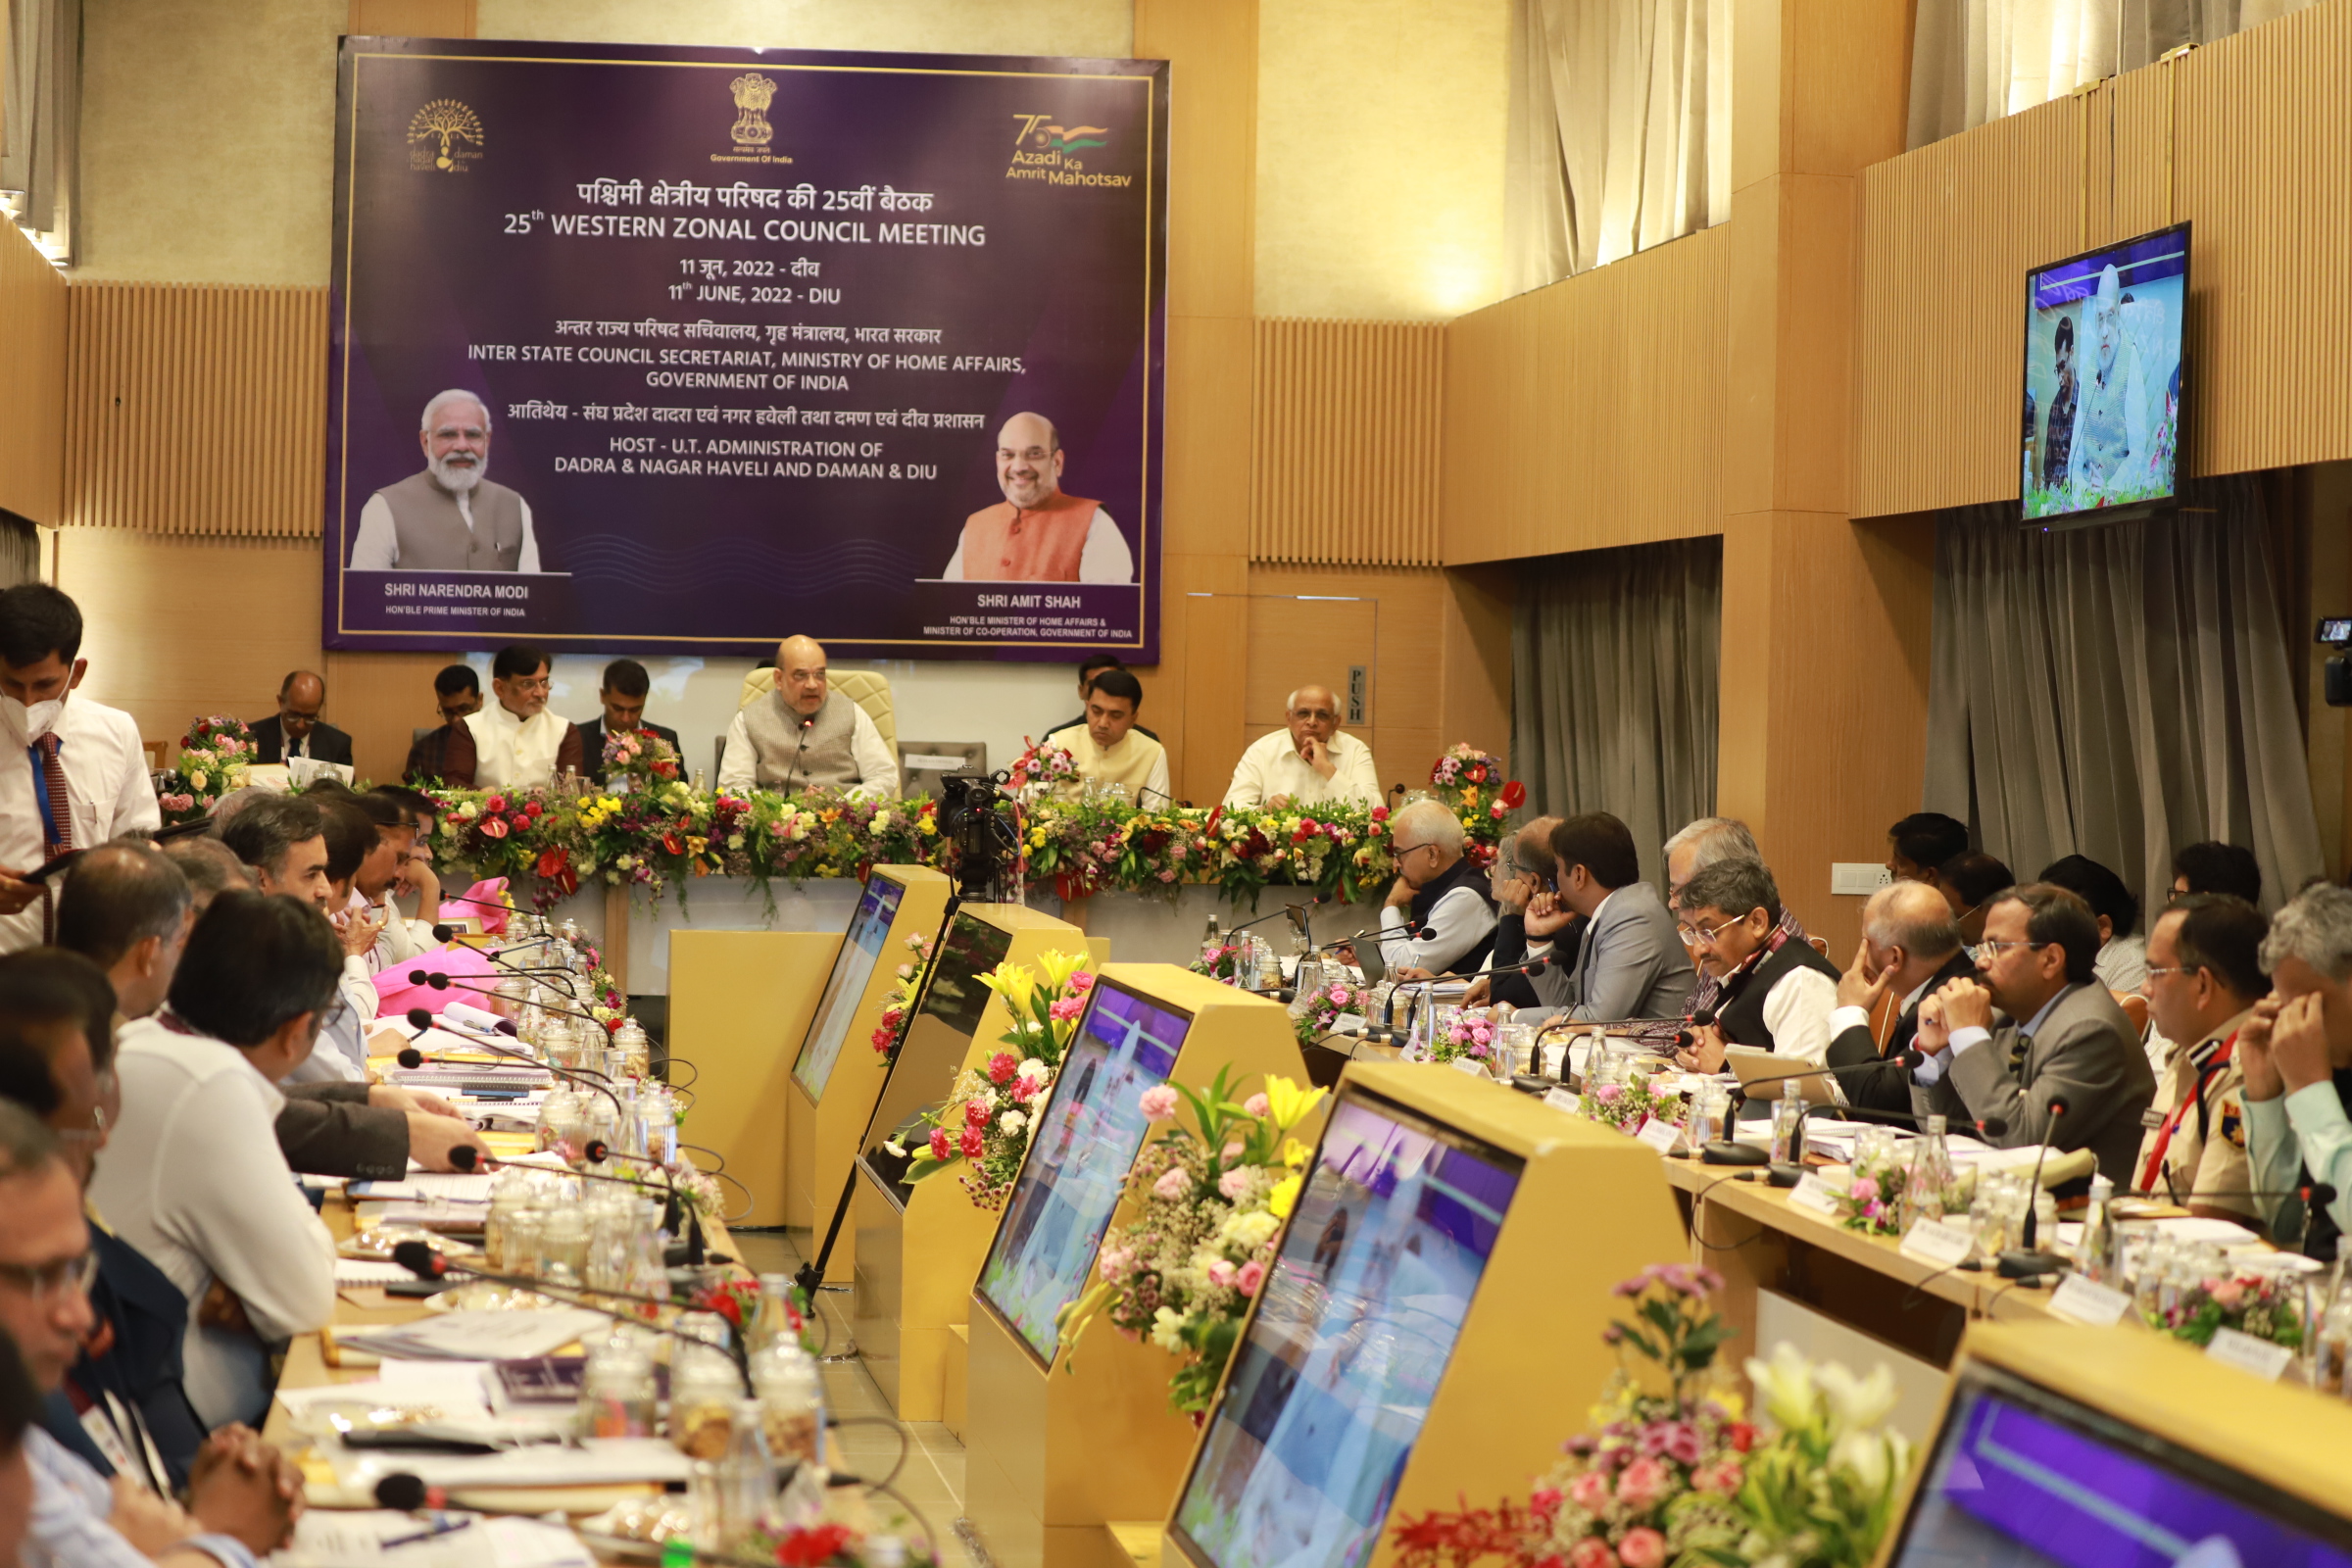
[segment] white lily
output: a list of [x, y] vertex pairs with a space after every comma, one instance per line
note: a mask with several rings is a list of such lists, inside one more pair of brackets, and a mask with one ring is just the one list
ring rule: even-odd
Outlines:
[[1809, 1426], [1821, 1415], [1821, 1401], [1809, 1361], [1790, 1344], [1783, 1342], [1775, 1346], [1770, 1362], [1750, 1357], [1744, 1367], [1766, 1412], [1784, 1429], [1796, 1429]]

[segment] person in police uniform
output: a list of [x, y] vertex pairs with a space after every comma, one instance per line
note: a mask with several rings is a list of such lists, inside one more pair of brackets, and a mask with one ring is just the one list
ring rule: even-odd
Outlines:
[[2193, 1213], [2263, 1228], [2263, 1215], [2275, 1206], [2243, 1194], [2253, 1186], [2245, 1146], [2242, 1064], [2236, 1059], [2236, 1032], [2270, 985], [2258, 958], [2269, 921], [2254, 906], [2230, 895], [2192, 895], [2163, 911], [2147, 939], [2150, 1018], [2159, 1036], [2174, 1043], [2143, 1123], [2145, 1130], [2132, 1186], [2159, 1195], [2178, 1195]]

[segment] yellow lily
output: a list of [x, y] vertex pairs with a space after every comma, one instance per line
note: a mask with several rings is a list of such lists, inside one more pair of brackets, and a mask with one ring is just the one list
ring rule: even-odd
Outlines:
[[1088, 961], [1084, 956], [1070, 956], [1057, 951], [1050, 951], [1041, 955], [1038, 960], [1048, 987], [1057, 993], [1066, 987], [1070, 977]]
[[1281, 1152], [1282, 1161], [1286, 1167], [1295, 1170], [1303, 1165], [1312, 1153], [1312, 1150], [1306, 1145], [1295, 1139], [1286, 1139]]
[[1287, 1219], [1290, 1215], [1302, 1185], [1303, 1177], [1295, 1173], [1275, 1184], [1269, 1192], [1268, 1204], [1269, 1211], [1277, 1217]]
[[993, 972], [980, 976], [981, 982], [998, 995], [1016, 1015], [1027, 1014], [1035, 985], [1035, 978], [1026, 966], [1007, 962], [1000, 964]]
[[1302, 1089], [1296, 1081], [1277, 1075], [1269, 1075], [1264, 1082], [1270, 1116], [1279, 1130], [1286, 1132], [1298, 1125], [1307, 1116], [1326, 1094], [1322, 1088]]

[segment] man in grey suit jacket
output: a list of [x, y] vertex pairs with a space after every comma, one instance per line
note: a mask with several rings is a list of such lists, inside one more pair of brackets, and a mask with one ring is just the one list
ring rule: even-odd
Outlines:
[[1583, 915], [1588, 921], [1573, 967], [1565, 973], [1551, 966], [1533, 977], [1538, 998], [1559, 1017], [1597, 1022], [1679, 1017], [1697, 979], [1693, 964], [1654, 888], [1641, 880], [1638, 852], [1628, 826], [1609, 813], [1586, 813], [1563, 819], [1553, 831], [1555, 893], [1542, 914], [1531, 902], [1527, 930], [1533, 938], [1546, 919]]
[[[1977, 980], [1952, 979], [1921, 1004], [1917, 1045], [1930, 1057], [1915, 1072], [1920, 1113], [1941, 1113], [1963, 1122], [2001, 1117], [2008, 1123], [1996, 1146], [2092, 1150], [2102, 1174], [2128, 1189], [2142, 1134], [2141, 1117], [2154, 1099], [2154, 1077], [2128, 1017], [2092, 970], [2101, 944], [2095, 919], [2080, 897], [2052, 884], [2029, 884], [1998, 895], [1987, 910]], [[2052, 1114], [2053, 1100], [2064, 1101], [2063, 1114]]]

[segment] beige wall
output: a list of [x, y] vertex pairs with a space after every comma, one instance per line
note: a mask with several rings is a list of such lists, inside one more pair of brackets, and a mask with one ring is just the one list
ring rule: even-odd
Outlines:
[[1442, 320], [1492, 302], [1502, 295], [1503, 161], [1509, 0], [1259, 0], [1260, 92], [1257, 146], [1256, 314], [1263, 317]]

